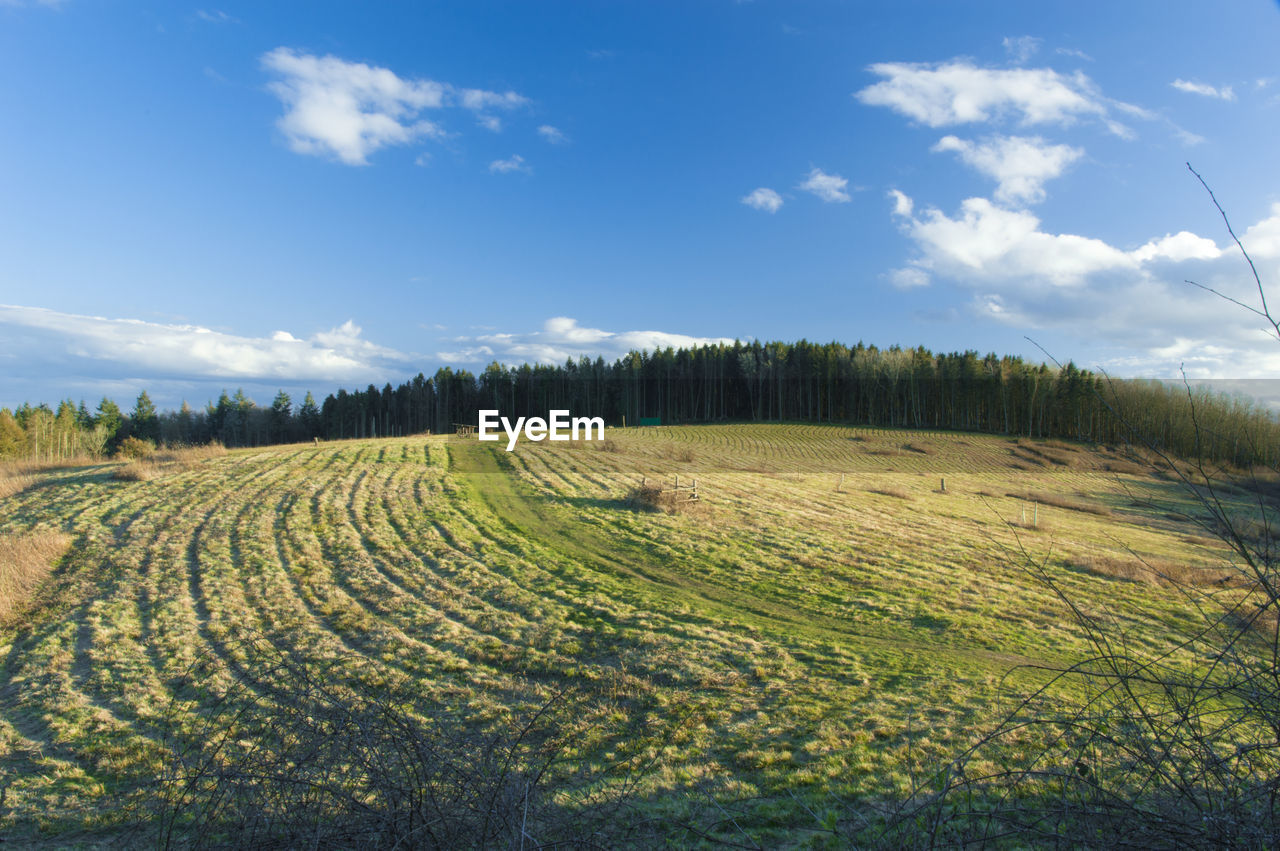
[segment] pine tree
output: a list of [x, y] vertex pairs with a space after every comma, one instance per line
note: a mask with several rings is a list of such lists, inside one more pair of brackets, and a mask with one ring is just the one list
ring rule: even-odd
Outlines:
[[156, 443], [159, 439], [159, 420], [156, 409], [145, 390], [143, 390], [137, 398], [134, 410], [130, 416], [130, 433], [139, 439], [146, 440]]

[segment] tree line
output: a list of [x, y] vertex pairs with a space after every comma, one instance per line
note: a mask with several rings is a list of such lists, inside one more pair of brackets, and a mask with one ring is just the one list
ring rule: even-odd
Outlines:
[[421, 373], [399, 385], [336, 391], [318, 405], [310, 392], [299, 406], [283, 390], [264, 408], [237, 390], [196, 411], [184, 402], [180, 410], [157, 413], [144, 391], [129, 414], [104, 397], [95, 413], [66, 401], [54, 410], [45, 405], [0, 411], [0, 455], [50, 458], [111, 452], [130, 436], [159, 444], [196, 444], [216, 440], [228, 446], [451, 432], [457, 424], [475, 424], [479, 408], [495, 408], [508, 416], [545, 416], [550, 409], [567, 409], [575, 415], [601, 416], [613, 427], [655, 418], [663, 423], [808, 421], [892, 427], [959, 430], [1115, 444], [1139, 433], [1171, 451], [1237, 464], [1274, 463], [1280, 450], [1280, 421], [1255, 401], [1171, 382], [1110, 379], [1069, 364], [1059, 367], [973, 351], [935, 354], [926, 349], [801, 342], [735, 343], [630, 353], [612, 362], [584, 357], [558, 365], [490, 365], [478, 374], [445, 366], [429, 378]]

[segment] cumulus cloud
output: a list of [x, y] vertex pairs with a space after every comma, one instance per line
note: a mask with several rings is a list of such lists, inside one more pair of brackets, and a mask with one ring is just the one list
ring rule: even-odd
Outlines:
[[761, 186], [740, 199], [742, 203], [755, 209], [775, 214], [784, 204], [783, 198], [775, 190]]
[[933, 151], [948, 151], [957, 153], [963, 162], [997, 181], [996, 200], [1006, 203], [1036, 203], [1045, 199], [1043, 185], [1047, 180], [1060, 176], [1069, 165], [1083, 156], [1084, 150], [1061, 144], [1050, 144], [1040, 137], [1008, 136], [995, 136], [976, 143], [948, 134], [934, 146]]
[[503, 173], [520, 172], [531, 173], [531, 169], [526, 163], [522, 156], [516, 154], [505, 160], [500, 159], [491, 162], [488, 168], [491, 173]]
[[0, 305], [0, 326], [7, 330], [0, 338], [0, 358], [19, 354], [33, 371], [42, 365], [47, 369], [61, 369], [69, 374], [112, 377], [127, 375], [163, 379], [196, 379], [356, 382], [385, 379], [412, 356], [369, 342], [352, 320], [302, 340], [282, 329], [266, 337], [247, 337], [196, 326], [72, 314], [34, 307]]
[[509, 364], [527, 363], [562, 364], [569, 359], [601, 356], [611, 361], [633, 350], [648, 351], [669, 347], [679, 348], [734, 342], [729, 338], [699, 337], [653, 330], [614, 332], [580, 326], [574, 318], [554, 317], [545, 321], [541, 331], [522, 333], [497, 333], [455, 338], [455, 350], [436, 353], [439, 359], [453, 363], [478, 363], [496, 361]]
[[846, 190], [848, 180], [838, 175], [830, 175], [815, 167], [811, 171], [804, 182], [798, 185], [798, 188], [816, 195], [825, 202], [832, 203], [843, 203], [851, 201], [851, 197]]
[[[962, 203], [959, 215], [953, 218], [935, 208], [928, 209], [920, 217], [899, 213], [905, 231], [924, 255], [922, 265], [939, 273], [959, 278], [998, 281], [1033, 279], [1056, 286], [1072, 286], [1095, 272], [1136, 268], [1138, 260], [1100, 240], [1069, 234], [1048, 234], [1039, 229], [1039, 219], [1029, 212], [1003, 209], [984, 198], [969, 198]], [[904, 206], [900, 201], [894, 208], [900, 209]]]
[[[1280, 370], [1280, 345], [1249, 312], [1185, 283], [1191, 279], [1247, 304], [1257, 304], [1256, 284], [1238, 252], [1224, 249], [1211, 239], [1185, 231], [1153, 238], [1130, 250], [1084, 235], [1048, 232], [1030, 211], [1004, 209], [983, 198], [967, 198], [954, 216], [931, 207], [917, 214], [910, 199], [898, 192], [893, 197], [895, 216], [917, 251], [907, 265], [888, 274], [890, 284], [902, 288], [945, 282], [972, 290], [971, 310], [980, 317], [1025, 329], [1058, 328], [1086, 334], [1115, 353], [1100, 364], [1121, 374], [1176, 375], [1181, 364], [1193, 378], [1266, 376]], [[1240, 234], [1265, 281], [1280, 279], [1280, 204], [1275, 204], [1269, 215]]]
[[885, 79], [858, 92], [856, 96], [867, 105], [884, 106], [931, 127], [937, 127], [990, 121], [999, 117], [1012, 116], [1024, 124], [1067, 124], [1081, 117], [1107, 115], [1107, 106], [1088, 77], [1082, 74], [1062, 75], [1050, 69], [985, 69], [961, 59], [937, 64], [893, 62], [873, 64], [868, 70]]
[[298, 153], [330, 157], [349, 165], [367, 165], [369, 155], [384, 147], [407, 144], [424, 137], [441, 138], [446, 134], [440, 124], [423, 116], [429, 111], [458, 105], [476, 113], [481, 124], [497, 131], [502, 123], [484, 111], [495, 109], [510, 110], [528, 103], [528, 99], [514, 92], [497, 93], [476, 89], [458, 89], [445, 83], [424, 79], [404, 79], [389, 69], [329, 56], [320, 57], [281, 46], [263, 55], [262, 66], [278, 78], [268, 86], [286, 109], [276, 123], [292, 150]]
[[537, 128], [537, 133], [548, 142], [552, 144], [562, 144], [567, 143], [568, 139], [566, 135], [556, 127], [549, 125], [542, 125]]
[[1174, 88], [1184, 92], [1229, 101], [1235, 100], [1235, 94], [1231, 86], [1226, 86], [1219, 88], [1206, 84], [1181, 79], [1177, 79], [1170, 84]]

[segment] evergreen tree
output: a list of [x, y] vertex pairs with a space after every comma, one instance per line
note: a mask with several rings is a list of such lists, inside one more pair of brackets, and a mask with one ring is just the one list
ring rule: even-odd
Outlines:
[[321, 434], [321, 412], [311, 392], [307, 391], [304, 401], [298, 412], [297, 418], [303, 439], [313, 439]]
[[132, 436], [155, 443], [159, 442], [159, 418], [155, 407], [144, 389], [137, 398], [134, 409], [130, 416], [130, 432]]
[[117, 404], [104, 396], [97, 409], [96, 423], [104, 428], [106, 435], [106, 450], [113, 453], [125, 436], [123, 429], [124, 423], [124, 417]]
[[288, 442], [292, 434], [292, 404], [290, 396], [284, 390], [280, 390], [273, 401], [269, 414], [270, 418], [270, 438], [273, 442], [282, 443]]

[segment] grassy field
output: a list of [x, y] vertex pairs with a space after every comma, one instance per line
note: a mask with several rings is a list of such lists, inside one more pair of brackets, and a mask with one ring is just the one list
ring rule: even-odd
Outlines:
[[[1044, 565], [1083, 606], [1109, 610], [1136, 641], [1156, 647], [1187, 616], [1182, 600], [1141, 567], [1141, 561], [1211, 582], [1227, 553], [1191, 521], [1192, 508], [1178, 488], [1104, 449], [977, 435], [783, 424], [611, 429], [608, 444], [522, 444], [510, 455], [495, 445], [438, 436], [240, 450], [122, 475], [119, 463], [27, 472], [0, 497], [0, 539], [19, 542], [56, 534], [66, 551], [31, 599], [5, 602], [18, 613], [0, 624], [0, 826], [15, 837], [64, 837], [111, 828], [164, 770], [175, 731], [195, 735], [211, 705], [255, 659], [244, 636], [260, 636], [280, 653], [309, 668], [356, 655], [469, 723], [501, 725], [567, 685], [582, 685], [667, 733], [631, 754], [629, 739], [603, 740], [611, 766], [648, 765], [635, 796], [655, 813], [680, 813], [694, 793], [745, 803], [738, 827], [765, 839], [817, 824], [832, 800], [889, 800], [908, 791], [914, 778], [973, 738], [1036, 680], [1034, 664], [1063, 664], [1085, 648], [1058, 598], [1024, 569], [1026, 556]], [[641, 481], [674, 483], [698, 485], [699, 503], [675, 514], [635, 510], [626, 497]]]

